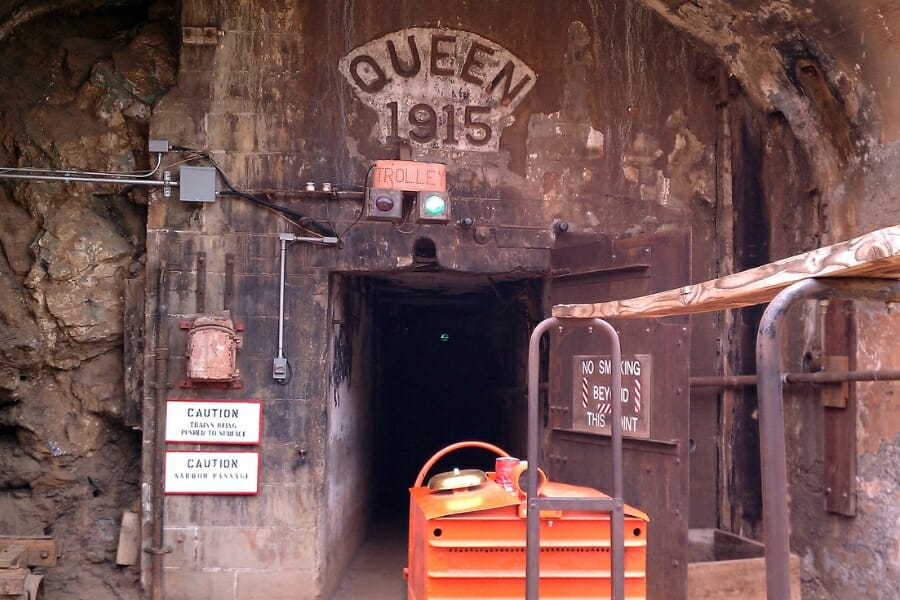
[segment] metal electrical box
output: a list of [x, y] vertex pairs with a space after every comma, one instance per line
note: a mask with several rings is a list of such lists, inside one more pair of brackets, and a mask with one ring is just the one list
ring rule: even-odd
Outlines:
[[212, 167], [199, 167], [185, 166], [180, 168], [179, 197], [180, 201], [201, 202], [215, 202], [216, 198], [216, 190], [215, 186], [216, 170]]

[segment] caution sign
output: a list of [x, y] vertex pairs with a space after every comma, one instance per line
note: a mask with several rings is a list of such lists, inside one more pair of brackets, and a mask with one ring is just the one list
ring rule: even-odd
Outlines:
[[[612, 361], [609, 355], [585, 356], [574, 356], [572, 414], [574, 430], [589, 433], [611, 435], [612, 409], [613, 396], [612, 389]], [[623, 436], [648, 439], [650, 435], [650, 422], [652, 381], [651, 356], [647, 354], [623, 355], [620, 370], [622, 375], [621, 382], [622, 430]]]
[[171, 399], [167, 401], [166, 420], [166, 442], [250, 445], [260, 444], [262, 422], [260, 400], [235, 401], [231, 400], [216, 401], [177, 399]]
[[165, 494], [254, 495], [258, 493], [259, 468], [259, 452], [191, 451], [166, 451], [165, 456], [165, 467], [164, 488]]

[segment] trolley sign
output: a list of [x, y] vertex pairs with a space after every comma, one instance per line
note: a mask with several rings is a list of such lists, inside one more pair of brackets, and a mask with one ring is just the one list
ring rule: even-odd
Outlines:
[[[609, 355], [579, 355], [574, 357], [572, 411], [572, 428], [577, 431], [596, 434], [611, 435], [612, 408], [612, 361]], [[649, 439], [650, 435], [651, 390], [652, 384], [651, 356], [646, 353], [622, 356], [621, 372], [622, 434], [627, 437]]]

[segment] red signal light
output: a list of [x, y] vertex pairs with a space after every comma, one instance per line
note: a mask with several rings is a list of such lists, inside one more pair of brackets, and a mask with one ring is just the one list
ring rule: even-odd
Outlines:
[[367, 197], [365, 209], [365, 215], [367, 219], [378, 221], [393, 221], [398, 222], [402, 220], [403, 204], [403, 193], [401, 190], [383, 189], [377, 189], [369, 188], [367, 191]]
[[395, 205], [394, 199], [389, 196], [385, 195], [380, 195], [376, 197], [374, 204], [377, 209], [382, 212], [391, 212]]

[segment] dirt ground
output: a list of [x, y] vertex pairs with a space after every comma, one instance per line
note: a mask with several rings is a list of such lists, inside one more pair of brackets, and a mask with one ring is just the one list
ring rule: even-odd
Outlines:
[[403, 578], [402, 574], [407, 562], [407, 535], [405, 523], [386, 523], [382, 522], [374, 526], [367, 539], [358, 552], [350, 569], [332, 600], [357, 600], [364, 598], [375, 600], [402, 600], [406, 598], [406, 582]]

